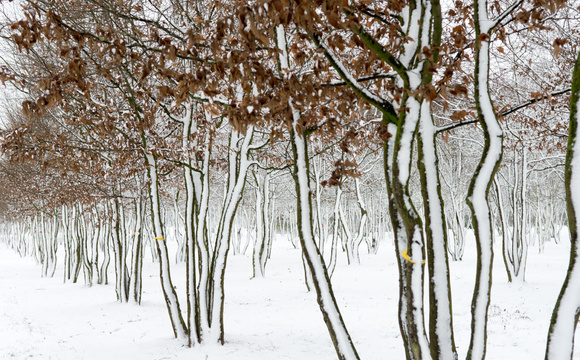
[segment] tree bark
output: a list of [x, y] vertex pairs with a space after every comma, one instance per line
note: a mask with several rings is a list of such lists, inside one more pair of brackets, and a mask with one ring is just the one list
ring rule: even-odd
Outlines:
[[298, 121], [299, 117], [297, 111], [293, 110], [293, 127], [290, 132], [291, 143], [294, 159], [294, 169], [292, 173], [297, 191], [298, 229], [299, 237], [305, 260], [310, 270], [318, 301], [322, 314], [339, 359], [344, 360], [360, 359], [344, 323], [333, 292], [328, 272], [313, 235], [312, 200], [309, 179], [307, 144], [305, 136], [299, 129]]
[[566, 277], [554, 309], [550, 325], [545, 360], [569, 360], [573, 358], [575, 330], [580, 316], [580, 265], [578, 261], [580, 250], [580, 240], [578, 236], [578, 230], [580, 226], [580, 219], [577, 212], [580, 207], [580, 195], [578, 188], [580, 181], [580, 151], [578, 147], [580, 143], [580, 134], [578, 130], [578, 123], [580, 119], [580, 52], [575, 63], [572, 81], [571, 107], [567, 152], [566, 156], [565, 175], [566, 201], [568, 213], [568, 222], [571, 243], [570, 260]]
[[163, 291], [175, 338], [186, 339], [188, 332], [182, 316], [177, 294], [172, 282], [170, 272], [169, 258], [162, 223], [158, 189], [159, 186], [157, 174], [157, 161], [154, 154], [146, 154], [147, 167], [147, 171], [150, 182], [149, 187], [149, 194], [154, 237], [154, 241], [159, 260], [161, 286]]

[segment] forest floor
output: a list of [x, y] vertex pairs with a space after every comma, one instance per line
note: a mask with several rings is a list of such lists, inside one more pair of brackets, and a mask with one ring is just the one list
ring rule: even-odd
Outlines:
[[[300, 253], [284, 238], [276, 238], [265, 279], [251, 279], [251, 254], [230, 256], [226, 275], [225, 346], [186, 347], [173, 337], [158, 278], [158, 269], [148, 253], [144, 267], [143, 303], [139, 305], [117, 303], [113, 285], [88, 287], [80, 284], [63, 284], [61, 265], [53, 278], [41, 278], [39, 265], [31, 258], [21, 258], [0, 242], [0, 359], [118, 359], [273, 360], [278, 359], [317, 360], [336, 359], [335, 354], [313, 292], [308, 293], [303, 282], [303, 270]], [[487, 360], [522, 360], [543, 359], [550, 316], [568, 266], [569, 242], [564, 240], [561, 244], [547, 243], [543, 253], [539, 255], [537, 246], [530, 247], [526, 283], [512, 284], [507, 282], [500, 246], [496, 246], [491, 304], [489, 311]], [[396, 264], [392, 241], [380, 243], [378, 255], [366, 255], [366, 245], [361, 246], [361, 266], [346, 266], [345, 254], [339, 252], [339, 264], [332, 279], [336, 297], [361, 359], [405, 359], [397, 319], [398, 286]], [[474, 285], [476, 258], [474, 241], [470, 236], [463, 261], [451, 263], [451, 274], [455, 336], [460, 359], [464, 358], [469, 344], [471, 298]], [[184, 298], [185, 264], [172, 264], [172, 276], [180, 295]], [[580, 359], [580, 346], [576, 345], [575, 359]], [[114, 282], [113, 264], [111, 264], [109, 280]], [[580, 330], [576, 330], [576, 343], [580, 343]]]

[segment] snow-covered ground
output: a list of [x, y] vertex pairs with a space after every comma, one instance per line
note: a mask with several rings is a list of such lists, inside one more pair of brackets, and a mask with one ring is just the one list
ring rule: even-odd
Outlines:
[[[173, 337], [158, 278], [158, 269], [148, 256], [145, 266], [143, 302], [141, 306], [116, 303], [113, 285], [88, 287], [77, 284], [63, 284], [60, 266], [54, 278], [40, 278], [40, 267], [30, 258], [22, 258], [0, 243], [0, 359], [198, 359], [202, 360], [237, 359], [267, 360], [280, 359], [336, 359], [334, 351], [313, 293], [308, 293], [303, 283], [303, 270], [299, 250], [293, 249], [287, 240], [278, 237], [274, 243], [272, 258], [268, 263], [266, 279], [251, 279], [251, 255], [230, 256], [227, 270], [225, 318], [226, 345], [188, 348]], [[526, 284], [508, 284], [502, 261], [500, 247], [496, 247], [488, 331], [488, 359], [517, 360], [543, 359], [549, 320], [568, 265], [569, 243], [547, 243], [543, 254], [538, 254], [537, 247], [530, 247]], [[365, 255], [365, 244], [361, 247], [362, 266], [346, 267], [344, 254], [339, 254], [340, 260], [332, 280], [336, 297], [361, 359], [404, 359], [397, 319], [398, 286], [395, 258], [391, 240], [380, 244], [378, 255]], [[470, 307], [475, 275], [475, 246], [471, 237], [463, 262], [451, 263], [451, 276], [456, 343], [460, 358], [464, 358], [469, 343], [470, 325]], [[183, 264], [173, 264], [172, 273], [175, 284], [183, 299], [185, 268]], [[580, 359], [580, 349], [577, 344], [574, 359]], [[109, 279], [115, 281], [112, 271]]]

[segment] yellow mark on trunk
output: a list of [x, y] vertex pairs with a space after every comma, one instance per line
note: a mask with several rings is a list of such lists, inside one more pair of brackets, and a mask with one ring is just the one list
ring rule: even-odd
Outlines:
[[162, 241], [165, 239], [162, 237], [156, 237], [153, 239]]
[[[407, 252], [408, 249], [405, 249], [402, 253], [401, 255], [408, 261], [411, 263], [415, 264], [416, 262], [410, 259], [410, 258]], [[426, 260], [423, 260], [421, 264], [425, 264]]]

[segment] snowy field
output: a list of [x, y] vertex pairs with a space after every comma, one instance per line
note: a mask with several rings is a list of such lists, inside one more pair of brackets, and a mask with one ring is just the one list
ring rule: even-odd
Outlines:
[[[303, 273], [300, 253], [283, 237], [274, 241], [266, 279], [251, 280], [251, 254], [229, 256], [226, 283], [225, 329], [227, 345], [188, 348], [173, 337], [158, 278], [158, 267], [147, 256], [144, 272], [143, 302], [141, 306], [117, 303], [113, 285], [88, 287], [77, 284], [62, 284], [62, 269], [58, 269], [54, 278], [40, 278], [40, 267], [30, 258], [22, 258], [0, 243], [0, 359], [198, 359], [202, 360], [237, 359], [267, 360], [280, 359], [335, 359], [336, 356], [313, 293], [308, 293], [303, 283]], [[543, 359], [549, 320], [568, 265], [569, 242], [558, 245], [548, 242], [542, 255], [535, 246], [530, 248], [526, 284], [507, 284], [500, 247], [496, 245], [492, 294], [488, 326], [488, 359], [526, 360]], [[388, 241], [380, 244], [378, 255], [366, 255], [365, 244], [361, 248], [361, 267], [346, 266], [345, 255], [339, 252], [339, 264], [332, 280], [336, 297], [361, 359], [405, 359], [397, 321], [398, 284], [393, 245]], [[471, 237], [463, 261], [451, 264], [451, 274], [455, 335], [459, 358], [464, 358], [469, 343], [470, 325], [470, 305], [475, 275], [475, 245]], [[185, 264], [173, 264], [172, 275], [180, 295], [184, 295]], [[580, 359], [580, 348], [577, 344], [574, 359]], [[114, 273], [110, 272], [109, 280], [114, 282]], [[580, 340], [580, 331], [576, 331], [576, 340]]]

